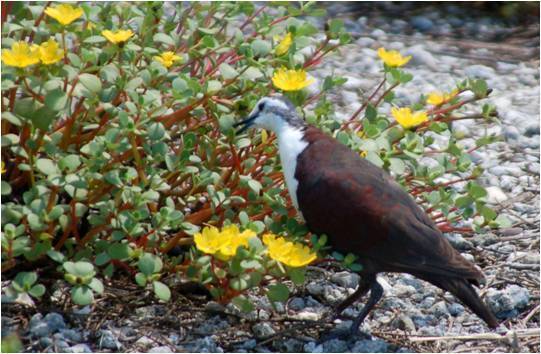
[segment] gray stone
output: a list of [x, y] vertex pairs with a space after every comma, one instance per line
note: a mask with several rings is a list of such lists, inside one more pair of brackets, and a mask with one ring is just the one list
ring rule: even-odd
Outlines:
[[530, 252], [517, 252], [510, 255], [509, 254], [508, 261], [511, 262], [515, 262], [527, 264], [539, 264], [540, 260], [540, 255], [536, 253]]
[[53, 333], [54, 332], [66, 328], [66, 325], [64, 319], [60, 314], [53, 312], [48, 314], [47, 314], [44, 319], [44, 320], [47, 324]]
[[344, 352], [348, 349], [347, 346], [347, 342], [339, 339], [332, 339], [323, 343], [323, 351], [329, 353], [333, 353]]
[[[401, 309], [406, 307], [406, 304], [399, 297], [395, 296], [388, 296], [390, 297], [385, 297], [381, 304], [381, 307], [388, 310], [397, 309]], [[407, 295], [403, 297], [407, 298]]]
[[470, 250], [473, 248], [473, 244], [465, 239], [464, 238], [461, 234], [455, 233], [446, 233], [444, 235], [454, 248], [460, 251]]
[[86, 344], [78, 344], [68, 348], [67, 352], [74, 353], [91, 353], [93, 352], [91, 348]]
[[415, 332], [416, 328], [414, 323], [412, 319], [408, 316], [403, 314], [400, 314], [399, 316], [394, 319], [391, 323], [391, 327], [399, 329], [409, 332]]
[[202, 323], [198, 325], [194, 332], [198, 334], [205, 335], [210, 335], [218, 331], [230, 327], [229, 323], [220, 316], [216, 315], [206, 320]]
[[37, 322], [30, 326], [30, 334], [35, 337], [42, 337], [47, 336], [51, 334], [51, 330], [47, 324], [48, 323], [42, 322]]
[[391, 30], [389, 30], [393, 33], [399, 33], [404, 32], [405, 29], [409, 27], [407, 22], [403, 20], [399, 19], [393, 19], [393, 21], [391, 23]]
[[371, 32], [371, 36], [378, 38], [378, 39], [386, 37], [386, 33], [382, 30], [380, 29], [376, 29]]
[[405, 50], [403, 55], [412, 55], [411, 64], [415, 65], [424, 66], [428, 67], [433, 70], [438, 70], [440, 65], [430, 52], [424, 49], [423, 45], [419, 44], [411, 47]]
[[159, 347], [154, 347], [149, 350], [148, 352], [151, 353], [171, 353], [175, 351], [170, 347], [168, 346], [157, 346]]
[[29, 326], [31, 329], [31, 327], [40, 323], [43, 322], [43, 315], [40, 313], [35, 313], [31, 318], [29, 322]]
[[52, 345], [53, 344], [53, 340], [50, 337], [44, 336], [39, 339], [39, 344], [44, 348], [46, 348]]
[[273, 342], [273, 346], [275, 347], [278, 352], [298, 353], [302, 351], [304, 344], [305, 343], [297, 339], [291, 338], [284, 341], [285, 340], [277, 340]]
[[372, 46], [375, 42], [375, 40], [369, 37], [360, 37], [356, 42], [357, 45], [361, 47], [368, 47]]
[[198, 353], [224, 353], [224, 349], [217, 345], [213, 338], [209, 336], [202, 338], [198, 339], [186, 346], [183, 351]]
[[394, 288], [393, 286], [392, 289], [392, 294], [398, 297], [405, 297], [410, 295], [416, 292], [417, 291], [414, 286], [399, 284], [395, 284]]
[[508, 190], [512, 190], [518, 183], [518, 179], [515, 177], [505, 175], [500, 177], [500, 185], [503, 189]]
[[298, 312], [294, 317], [300, 320], [314, 321], [318, 320], [322, 317], [320, 314], [310, 311], [306, 310], [305, 310]]
[[358, 78], [351, 76], [345, 76], [345, 77], [347, 80], [343, 85], [342, 87], [347, 90], [355, 90], [359, 89], [362, 85], [362, 81]]
[[540, 132], [540, 126], [539, 122], [537, 122], [532, 124], [531, 124], [526, 127], [525, 130], [524, 134], [529, 137], [535, 136], [539, 136]]
[[508, 228], [500, 229], [500, 234], [503, 236], [512, 236], [517, 235], [523, 232], [524, 231], [522, 228], [518, 227], [512, 227]]
[[362, 353], [377, 353], [388, 352], [390, 348], [388, 344], [385, 341], [378, 339], [374, 340], [363, 340], [355, 342], [355, 343], [351, 349], [351, 352]]
[[512, 303], [513, 303], [515, 308], [520, 309], [524, 308], [528, 305], [530, 297], [529, 290], [514, 284], [511, 284], [506, 288], [508, 295], [511, 299]]
[[508, 198], [507, 196], [500, 187], [496, 186], [485, 187], [487, 194], [486, 199], [488, 203], [493, 204], [498, 204], [503, 202], [507, 200]]
[[448, 306], [448, 310], [451, 315], [456, 317], [457, 316], [462, 315], [460, 314], [464, 313], [464, 306], [458, 303], [452, 303], [452, 304]]
[[333, 273], [331, 276], [331, 281], [336, 284], [344, 288], [349, 288], [353, 289], [357, 287], [359, 283], [360, 277], [358, 274], [344, 271], [344, 272]]
[[309, 282], [311, 283], [307, 284], [306, 288], [310, 294], [317, 296], [319, 296], [323, 295], [325, 290], [323, 285], [319, 283], [315, 282]]
[[261, 322], [256, 324], [252, 326], [252, 330], [257, 338], [265, 338], [270, 336], [277, 332], [275, 332], [275, 331], [269, 323], [265, 322]]
[[498, 290], [491, 288], [487, 291], [486, 300], [489, 306], [498, 318], [510, 318], [519, 314], [517, 310], [523, 308], [528, 305], [530, 297], [528, 289], [519, 286], [512, 283], [502, 290]]
[[406, 285], [413, 286], [416, 290], [420, 290], [423, 288], [423, 284], [420, 280], [409, 275], [403, 275], [400, 279], [399, 281]]
[[250, 350], [255, 348], [257, 344], [257, 341], [255, 339], [251, 339], [246, 341], [241, 345], [241, 348]]
[[82, 340], [82, 334], [79, 332], [73, 329], [61, 329], [57, 334], [62, 336], [64, 338], [73, 343], [80, 343]]
[[135, 343], [137, 345], [146, 346], [144, 347], [149, 346], [155, 343], [155, 341], [150, 338], [146, 336], [143, 336], [139, 338]]
[[428, 296], [423, 299], [424, 300], [420, 303], [420, 307], [426, 309], [427, 309], [433, 306], [435, 302], [435, 298], [432, 296]]
[[495, 76], [495, 72], [493, 68], [482, 65], [471, 65], [465, 69], [465, 74], [470, 77], [475, 77], [485, 79], [490, 79], [494, 77]]
[[68, 352], [70, 346], [66, 341], [60, 340], [55, 340], [53, 345], [57, 352]]
[[327, 285], [324, 289], [324, 297], [327, 302], [333, 304], [340, 302], [344, 299], [345, 299], [345, 295], [344, 292], [337, 287], [335, 286], [331, 286]]
[[[520, 176], [524, 175], [524, 172], [519, 166], [515, 165], [506, 165], [504, 166], [496, 166], [490, 169], [492, 170], [490, 171], [495, 170], [502, 175], [508, 175], [516, 177], [520, 177]], [[496, 174], [497, 176], [497, 173], [493, 173]]]
[[438, 317], [447, 316], [449, 315], [449, 311], [448, 311], [446, 303], [443, 301], [439, 301], [430, 308], [430, 312], [431, 312], [436, 316]]
[[90, 306], [88, 305], [74, 310], [71, 312], [75, 315], [81, 316], [85, 316], [90, 314], [92, 310]]
[[323, 353], [324, 351], [323, 346], [324, 345], [320, 344], [319, 345], [314, 342], [309, 342], [305, 344], [303, 348], [305, 352], [310, 353]]
[[424, 16], [414, 16], [410, 21], [411, 26], [418, 30], [422, 32], [430, 31], [433, 28], [434, 24], [432, 20]]
[[504, 135], [506, 139], [512, 139], [517, 140], [520, 136], [521, 135], [519, 130], [517, 127], [510, 125], [506, 125], [504, 128]]
[[440, 322], [441, 321], [434, 316], [432, 315], [414, 315], [411, 317], [415, 325], [419, 332], [422, 328], [423, 328], [431, 326]]
[[205, 310], [209, 312], [217, 312], [222, 313], [225, 311], [225, 307], [215, 301], [209, 301], [205, 306]]
[[100, 338], [98, 344], [99, 348], [104, 348], [116, 350], [120, 350], [122, 347], [122, 345], [112, 332], [111, 330], [101, 330], [100, 333]]
[[293, 297], [288, 303], [288, 307], [293, 310], [295, 311], [299, 311], [305, 308], [306, 305], [304, 299], [299, 297]]

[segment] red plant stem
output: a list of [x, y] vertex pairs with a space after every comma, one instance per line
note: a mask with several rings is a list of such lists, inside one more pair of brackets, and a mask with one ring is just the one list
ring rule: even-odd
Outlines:
[[461, 182], [462, 182], [470, 180], [477, 178], [474, 176], [470, 176], [468, 177], [459, 179], [440, 184], [433, 186], [417, 188], [415, 188], [410, 192], [412, 195], [416, 195], [424, 192], [428, 192], [436, 190], [442, 187], [444, 187]]
[[357, 117], [368, 105], [383, 86], [386, 82], [386, 78], [384, 78], [373, 92], [369, 97], [362, 105], [347, 121], [339, 130], [343, 130], [348, 127], [348, 125], [352, 123]]
[[11, 11], [12, 5], [13, 7], [13, 2], [11, 1], [2, 1], [1, 4], [1, 20], [2, 26], [6, 20], [8, 16]]
[[466, 104], [473, 102], [477, 99], [473, 98], [471, 99], [470, 99], [458, 102], [453, 105], [443, 108], [432, 110], [427, 111], [428, 116], [429, 115], [438, 115], [445, 114], [449, 112], [453, 111], [461, 107]]
[[268, 7], [265, 5], [264, 5], [261, 7], [256, 11], [247, 19], [246, 18], [245, 22], [238, 28], [242, 31], [245, 27], [251, 23], [252, 23], [253, 19], [256, 17]]
[[124, 262], [121, 261], [116, 259], [112, 259], [111, 262], [113, 265], [124, 269], [128, 272], [134, 277], [137, 272], [137, 271], [133, 269], [134, 268]]

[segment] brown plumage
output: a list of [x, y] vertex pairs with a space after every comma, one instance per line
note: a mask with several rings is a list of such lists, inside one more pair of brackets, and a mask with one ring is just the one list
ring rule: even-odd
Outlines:
[[351, 328], [354, 332], [382, 295], [382, 290], [376, 279], [376, 274], [382, 272], [402, 272], [414, 275], [452, 293], [491, 327], [496, 327], [498, 322], [492, 313], [477, 295], [472, 285], [478, 286], [484, 279], [483, 275], [474, 265], [459, 254], [439, 231], [434, 223], [409, 195], [387, 173], [315, 127], [305, 127], [304, 138], [309, 144], [298, 157], [295, 177], [299, 182], [297, 193], [299, 208], [310, 229], [317, 234], [328, 234], [330, 246], [339, 251], [358, 255], [363, 268], [360, 273], [362, 280], [358, 290], [338, 307], [338, 312], [343, 310], [370, 289], [370, 298]]

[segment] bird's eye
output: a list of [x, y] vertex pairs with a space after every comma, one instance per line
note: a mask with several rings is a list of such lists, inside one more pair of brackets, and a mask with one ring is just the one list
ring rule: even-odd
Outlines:
[[259, 107], [259, 111], [263, 111], [265, 106], [265, 104], [263, 101], [261, 104], [260, 102], [258, 109]]

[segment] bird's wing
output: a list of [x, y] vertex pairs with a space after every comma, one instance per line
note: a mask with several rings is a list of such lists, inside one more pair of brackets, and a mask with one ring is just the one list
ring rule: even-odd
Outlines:
[[299, 157], [296, 176], [300, 182], [298, 187], [297, 194], [300, 209], [308, 225], [314, 232], [328, 234], [331, 245], [339, 251], [352, 252], [371, 259], [381, 266], [383, 271], [392, 271], [446, 275], [475, 279], [481, 278], [482, 274], [453, 248], [422, 209], [415, 202], [386, 172], [360, 157], [348, 148], [332, 139], [320, 138], [309, 145]]

